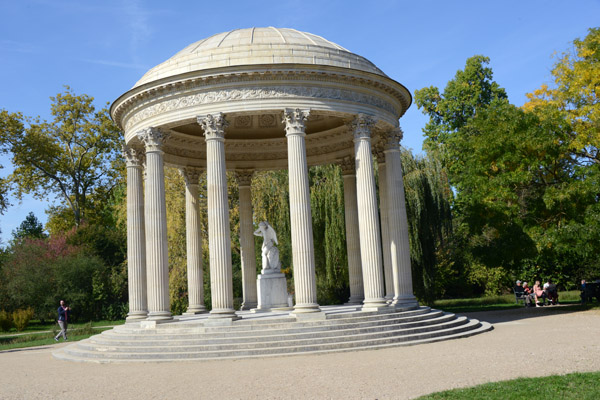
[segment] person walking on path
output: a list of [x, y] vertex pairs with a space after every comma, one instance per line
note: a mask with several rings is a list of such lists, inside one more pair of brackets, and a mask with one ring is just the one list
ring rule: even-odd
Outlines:
[[61, 334], [66, 342], [67, 339], [67, 332], [68, 322], [71, 312], [70, 307], [66, 306], [64, 300], [61, 300], [58, 309], [58, 323], [61, 329], [61, 330], [54, 338], [55, 341], [58, 341]]

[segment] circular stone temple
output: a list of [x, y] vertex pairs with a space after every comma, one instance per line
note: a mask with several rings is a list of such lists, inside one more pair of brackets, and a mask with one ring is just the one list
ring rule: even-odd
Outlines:
[[[240, 186], [240, 236], [243, 278], [243, 310], [256, 307], [256, 272], [250, 191], [253, 171], [288, 169], [295, 297], [294, 315], [321, 312], [317, 300], [308, 173], [308, 166], [335, 163], [341, 164], [344, 180], [345, 210], [351, 296], [348, 303], [362, 305], [362, 310], [369, 311], [390, 307], [418, 306], [412, 290], [407, 224], [399, 146], [402, 135], [398, 121], [411, 104], [411, 93], [365, 58], [319, 36], [295, 30], [269, 27], [233, 30], [191, 44], [166, 61], [148, 71], [135, 85], [112, 104], [111, 115], [125, 135], [124, 154], [127, 162], [128, 204], [129, 320], [170, 320], [164, 165], [180, 168], [186, 182], [189, 314], [205, 312], [202, 289], [202, 262], [197, 201], [199, 174], [207, 172], [207, 185], [212, 317], [237, 319], [233, 305], [232, 275], [226, 171], [236, 171]], [[379, 161], [379, 208], [373, 165], [373, 156]]]
[[[124, 155], [127, 167], [128, 259], [129, 306], [128, 323], [54, 351], [54, 357], [67, 360], [101, 362], [199, 360], [317, 353], [407, 345], [469, 336], [492, 329], [492, 325], [419, 305], [413, 295], [404, 191], [399, 144], [402, 137], [398, 121], [412, 103], [409, 92], [366, 59], [320, 37], [291, 29], [253, 28], [221, 33], [190, 45], [171, 58], [147, 72], [137, 84], [113, 103], [110, 114], [125, 134]], [[291, 313], [277, 301], [271, 309], [262, 309], [262, 292], [257, 289], [264, 274], [257, 276], [251, 194], [254, 171], [287, 168], [289, 176], [290, 219], [295, 303]], [[313, 235], [308, 175], [309, 165], [339, 163], [343, 176], [350, 298], [344, 306], [320, 306], [317, 301]], [[164, 165], [179, 168], [186, 182], [186, 234], [189, 307], [182, 317], [170, 315]], [[236, 172], [239, 189], [240, 248], [243, 280], [242, 311], [233, 309], [231, 246], [226, 171]], [[209, 259], [212, 310], [205, 315], [199, 208], [199, 176], [205, 173], [207, 182]], [[379, 186], [377, 192], [373, 157], [378, 160]]]

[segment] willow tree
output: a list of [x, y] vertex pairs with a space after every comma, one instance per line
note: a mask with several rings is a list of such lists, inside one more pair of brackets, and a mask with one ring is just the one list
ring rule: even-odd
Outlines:
[[313, 221], [313, 231], [315, 254], [315, 265], [317, 280], [317, 293], [320, 304], [339, 304], [344, 302], [349, 295], [348, 266], [345, 239], [343, 184], [340, 167], [336, 165], [313, 166], [310, 170], [311, 196], [311, 206]]
[[403, 150], [401, 155], [404, 178], [404, 183], [409, 230], [411, 261], [415, 294], [423, 302], [430, 304], [444, 291], [444, 285], [448, 280], [448, 271], [442, 271], [442, 258], [450, 236], [452, 232], [452, 224], [451, 205], [452, 195], [446, 173], [439, 159], [431, 155], [424, 157], [414, 157], [408, 150]]

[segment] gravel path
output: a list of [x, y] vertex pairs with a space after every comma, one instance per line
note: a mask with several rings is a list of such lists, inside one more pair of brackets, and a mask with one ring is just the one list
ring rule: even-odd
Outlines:
[[600, 311], [571, 312], [541, 308], [466, 314], [470, 317], [494, 323], [494, 331], [468, 338], [430, 344], [369, 351], [247, 360], [168, 363], [100, 364], [66, 362], [53, 359], [50, 352], [59, 345], [0, 352], [0, 398], [5, 399], [173, 399], [179, 398], [210, 399], [405, 399], [442, 390], [507, 379], [600, 370]]

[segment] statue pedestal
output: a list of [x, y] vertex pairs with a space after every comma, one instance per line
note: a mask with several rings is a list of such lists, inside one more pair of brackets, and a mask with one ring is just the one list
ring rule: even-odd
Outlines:
[[285, 274], [281, 273], [270, 273], [268, 274], [259, 274], [257, 278], [257, 290], [258, 304], [257, 308], [250, 311], [254, 312], [277, 310], [289, 310], [293, 309], [288, 304], [288, 298]]

